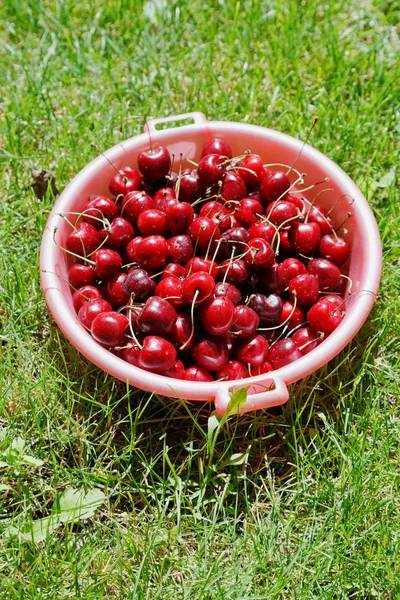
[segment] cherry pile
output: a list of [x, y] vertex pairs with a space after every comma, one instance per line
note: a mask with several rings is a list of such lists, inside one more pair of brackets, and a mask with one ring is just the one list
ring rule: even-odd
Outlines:
[[344, 314], [343, 292], [348, 282], [341, 270], [351, 249], [326, 209], [317, 203], [318, 194], [311, 203], [301, 196], [304, 175], [288, 165], [265, 165], [259, 155], [248, 152], [234, 158], [227, 141], [215, 137], [204, 144], [198, 164], [188, 161], [191, 167], [183, 169], [182, 157], [178, 173], [171, 171], [173, 161], [167, 148], [162, 146], [139, 153], [136, 168], [127, 166], [116, 171], [109, 183], [110, 196], [91, 196], [79, 215], [60, 215], [72, 225], [63, 250], [77, 259], [68, 272], [77, 318], [97, 342], [133, 365], [164, 376], [194, 381], [234, 380], [269, 372], [295, 361], [318, 346], [342, 321]]

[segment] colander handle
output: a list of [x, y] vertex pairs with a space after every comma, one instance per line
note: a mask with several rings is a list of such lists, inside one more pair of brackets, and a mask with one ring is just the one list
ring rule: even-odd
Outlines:
[[191, 112], [182, 114], [152, 119], [148, 120], [144, 128], [145, 132], [153, 133], [157, 132], [156, 125], [164, 123], [192, 120], [194, 125], [201, 124], [207, 122], [207, 118], [203, 113], [199, 112]]
[[[239, 413], [242, 413], [258, 409], [262, 409], [283, 404], [288, 400], [289, 394], [286, 384], [280, 377], [272, 373], [268, 373], [265, 380], [252, 385], [253, 390], [259, 386], [260, 392], [251, 393], [248, 397], [245, 404], [240, 407]], [[215, 395], [215, 408], [217, 413], [221, 416], [226, 412], [231, 396], [232, 391], [236, 386], [221, 383]], [[274, 389], [264, 389], [271, 387], [271, 384], [274, 384]]]

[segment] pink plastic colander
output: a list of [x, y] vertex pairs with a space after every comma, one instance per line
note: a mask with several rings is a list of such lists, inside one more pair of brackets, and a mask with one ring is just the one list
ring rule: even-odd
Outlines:
[[[104, 156], [100, 156], [87, 165], [69, 184], [59, 197], [49, 217], [42, 240], [40, 260], [42, 285], [47, 304], [61, 330], [78, 350], [104, 371], [136, 387], [162, 395], [194, 401], [214, 401], [216, 410], [221, 416], [225, 412], [233, 390], [249, 385], [247, 402], [240, 408], [243, 412], [284, 404], [288, 398], [287, 385], [297, 381], [320, 368], [339, 353], [357, 333], [365, 321], [371, 309], [379, 286], [382, 264], [382, 252], [379, 234], [373, 214], [366, 200], [354, 182], [332, 161], [309, 145], [305, 145], [295, 167], [307, 175], [306, 182], [317, 182], [329, 177], [333, 192], [325, 192], [317, 200], [328, 208], [345, 193], [331, 214], [335, 223], [342, 223], [350, 209], [352, 214], [346, 225], [352, 249], [345, 271], [353, 281], [352, 295], [346, 303], [346, 315], [339, 327], [319, 346], [297, 361], [270, 373], [233, 382], [220, 382], [204, 383], [184, 381], [150, 373], [129, 364], [98, 345], [78, 321], [72, 302], [71, 290], [65, 281], [70, 263], [65, 253], [57, 247], [53, 240], [53, 231], [57, 226], [57, 239], [62, 246], [71, 229], [59, 213], [81, 211], [89, 195], [108, 195], [108, 182], [115, 172]], [[247, 149], [262, 156], [265, 163], [279, 163], [292, 164], [302, 147], [302, 142], [289, 136], [267, 128], [241, 123], [208, 121], [202, 113], [194, 112], [148, 121], [144, 133], [118, 144], [105, 153], [109, 160], [118, 168], [130, 165], [136, 166], [137, 153], [148, 148], [150, 131], [153, 143], [167, 146], [172, 153], [196, 160], [205, 141], [213, 137], [222, 137], [231, 145], [234, 155], [242, 154]], [[156, 126], [167, 123], [178, 123], [177, 127], [160, 130]], [[307, 197], [311, 201], [316, 192], [311, 191]]]

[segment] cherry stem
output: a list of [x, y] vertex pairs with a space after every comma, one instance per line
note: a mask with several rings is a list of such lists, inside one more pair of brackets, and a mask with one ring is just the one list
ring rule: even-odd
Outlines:
[[347, 221], [353, 214], [353, 213], [349, 211], [345, 219], [344, 220], [335, 230], [336, 233], [342, 228]]
[[351, 278], [346, 275], [342, 274], [341, 273], [341, 277], [347, 280], [348, 280], [349, 283], [347, 291], [349, 297], [352, 293], [353, 282]]
[[318, 121], [318, 116], [316, 116], [313, 121], [305, 139], [300, 149], [300, 150], [293, 163], [286, 175], [289, 175], [294, 166], [297, 162], [300, 157], [309, 138], [315, 126]]
[[344, 193], [337, 199], [333, 205], [329, 210], [326, 215], [328, 217], [335, 208], [339, 202], [343, 197], [348, 196], [351, 200], [352, 201], [348, 204], [351, 205], [352, 205], [355, 200], [355, 199], [350, 196], [349, 194], [345, 193]]
[[[142, 351], [143, 345], [140, 344], [135, 334], [133, 329], [132, 318], [132, 312], [133, 308], [129, 308], [128, 317], [129, 326], [132, 337], [134, 341]], [[134, 294], [131, 294], [131, 303], [133, 302], [134, 298]]]
[[184, 154], [180, 153], [179, 170], [178, 175], [178, 179], [176, 185], [175, 192], [176, 200], [179, 201], [179, 196], [181, 179], [182, 175], [182, 169], [183, 155]]
[[57, 247], [68, 254], [77, 258], [80, 260], [83, 260], [93, 265], [97, 264], [94, 261], [90, 260], [85, 256], [86, 257], [83, 257], [71, 251], [64, 248], [56, 241], [55, 236], [58, 229], [59, 228], [55, 227], [53, 233], [53, 240]]
[[95, 143], [92, 143], [91, 146], [92, 147], [96, 149], [107, 161], [122, 178], [123, 178], [125, 184], [128, 180], [128, 178], [124, 175], [122, 171], [119, 170], [105, 154], [106, 153], [103, 153]]
[[319, 181], [301, 190], [295, 190], [290, 193], [294, 194], [303, 193], [312, 189], [318, 185], [319, 185], [323, 183], [329, 183], [330, 181], [329, 177], [327, 177], [323, 180]]
[[314, 197], [312, 201], [309, 205], [308, 211], [306, 215], [305, 220], [304, 222], [307, 223], [310, 215], [311, 209], [314, 205], [318, 197], [322, 194], [328, 191], [332, 192], [334, 191], [333, 188], [326, 188], [324, 189], [319, 191]]
[[354, 293], [349, 294], [347, 298], [343, 299], [343, 301], [336, 307], [334, 309], [331, 313], [332, 316], [334, 314], [336, 310], [340, 309], [341, 306], [348, 301], [354, 296], [361, 293], [367, 293], [373, 295], [376, 299], [377, 294], [369, 290], [359, 290], [356, 292], [352, 292]]
[[276, 238], [276, 236], [278, 236], [278, 240], [277, 247], [275, 251], [275, 252], [278, 256], [279, 252], [279, 248], [280, 244], [279, 231], [288, 223], [296, 220], [299, 218], [299, 215], [294, 216], [284, 221], [277, 227], [273, 237], [271, 241], [271, 247], [273, 247], [274, 242]]
[[192, 323], [191, 333], [189, 337], [183, 345], [178, 349], [183, 350], [184, 350], [189, 343], [190, 343], [193, 338], [194, 332], [194, 309], [196, 300], [200, 290], [197, 289], [194, 295], [193, 300], [191, 306], [191, 325]]
[[297, 305], [297, 298], [298, 297], [294, 296], [293, 307], [290, 314], [288, 316], [283, 323], [280, 324], [276, 326], [268, 328], [258, 328], [257, 331], [270, 331], [278, 329], [285, 326], [290, 320], [294, 313]]
[[228, 276], [229, 269], [233, 263], [234, 253], [235, 255], [236, 250], [236, 246], [233, 246], [231, 254], [230, 260], [223, 278], [222, 283], [224, 285], [226, 284], [227, 274]]
[[322, 334], [317, 337], [313, 339], [306, 342], [306, 343], [299, 347], [300, 352], [301, 351], [312, 343], [316, 342], [317, 341], [322, 339], [323, 334]]
[[[285, 167], [290, 170], [290, 166], [286, 164], [280, 163], [270, 163], [268, 164], [264, 164], [263, 167], [266, 168], [277, 166], [280, 167]], [[299, 176], [297, 177], [301, 177], [301, 173], [298, 170], [291, 167], [291, 171], [292, 170]]]
[[198, 163], [186, 157], [185, 160], [190, 164], [196, 168], [197, 168], [198, 164]]
[[205, 256], [205, 260], [207, 260], [210, 249], [216, 233], [216, 231], [219, 225], [217, 224], [216, 224], [212, 234], [210, 237]]

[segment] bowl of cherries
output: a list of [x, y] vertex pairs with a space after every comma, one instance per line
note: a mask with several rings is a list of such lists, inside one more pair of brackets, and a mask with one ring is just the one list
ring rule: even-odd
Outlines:
[[[58, 198], [48, 220], [41, 244], [41, 279], [46, 301], [59, 327], [75, 347], [100, 368], [137, 388], [191, 401], [213, 401], [218, 414], [224, 414], [233, 391], [246, 386], [248, 394], [241, 412], [282, 404], [288, 400], [288, 385], [319, 369], [340, 352], [358, 332], [370, 312], [378, 290], [382, 265], [380, 237], [373, 214], [359, 188], [335, 163], [309, 145], [280, 132], [258, 126], [240, 123], [208, 121], [201, 112], [147, 121], [144, 133], [120, 143], [96, 158], [73, 179]], [[173, 121], [176, 127], [160, 128]]]

